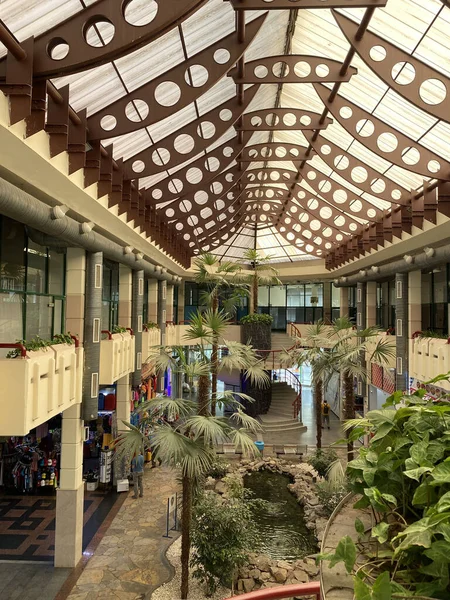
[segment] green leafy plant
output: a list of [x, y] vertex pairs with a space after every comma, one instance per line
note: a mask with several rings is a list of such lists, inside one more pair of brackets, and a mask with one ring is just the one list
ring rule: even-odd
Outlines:
[[331, 466], [338, 458], [337, 454], [334, 450], [330, 448], [331, 449], [318, 449], [311, 454], [307, 457], [307, 461], [318, 473], [322, 477], [326, 477], [328, 471]]
[[127, 328], [119, 325], [115, 325], [112, 329], [111, 333], [115, 334], [120, 333], [125, 333], [127, 332]]
[[70, 332], [66, 333], [55, 334], [52, 339], [51, 343], [52, 345], [59, 344], [66, 344], [73, 345], [74, 341], [70, 333]]
[[243, 324], [258, 324], [271, 325], [273, 322], [273, 318], [271, 315], [260, 313], [253, 313], [245, 316], [241, 318], [240, 323]]
[[252, 500], [234, 496], [223, 498], [216, 494], [206, 492], [199, 497], [193, 511], [192, 541], [194, 549], [191, 565], [194, 569], [192, 575], [205, 583], [207, 594], [211, 595], [217, 588], [220, 582], [228, 586], [234, 582], [238, 568], [247, 562], [249, 553], [254, 551], [258, 546], [259, 537], [257, 527], [252, 518]]
[[[25, 347], [26, 351], [37, 351], [46, 348], [53, 343], [52, 341], [43, 339], [40, 336], [36, 335], [30, 341], [24, 340], [16, 340], [16, 343], [20, 344]], [[14, 348], [6, 353], [6, 358], [15, 358], [21, 356], [21, 348]]]
[[316, 484], [316, 493], [327, 515], [330, 516], [342, 500], [348, 495], [349, 491], [348, 483], [345, 471], [340, 460], [335, 460], [330, 466], [327, 471], [325, 481], [321, 481]]
[[144, 326], [144, 328], [149, 329], [159, 329], [159, 325], [157, 323], [153, 322], [149, 321], [151, 322], [147, 322]]
[[443, 339], [447, 340], [448, 336], [437, 332], [432, 330], [427, 330], [420, 332], [418, 336], [416, 337], [425, 338]]
[[216, 479], [225, 477], [227, 474], [229, 465], [222, 459], [217, 456], [208, 470], [205, 474], [206, 477], [212, 477]]
[[[408, 395], [398, 391], [391, 395], [382, 409], [369, 412], [365, 418], [347, 422], [344, 428], [351, 429], [352, 440], [366, 434], [370, 438], [369, 447], [359, 449], [359, 456], [347, 465], [347, 474], [352, 491], [361, 496], [354, 507], [372, 510], [374, 524], [368, 533], [370, 539], [355, 544], [347, 540], [345, 545], [339, 545], [335, 553], [320, 557], [335, 563], [344, 560], [347, 570], [356, 572], [355, 587], [355, 600], [416, 597], [442, 599], [450, 597], [450, 406], [448, 402], [430, 402], [425, 397], [425, 390], [420, 389]], [[450, 378], [449, 374], [438, 376], [428, 383], [435, 384]], [[368, 545], [369, 540], [376, 544], [376, 552], [371, 551]], [[354, 568], [357, 552], [363, 557]], [[358, 533], [363, 533], [357, 522]]]

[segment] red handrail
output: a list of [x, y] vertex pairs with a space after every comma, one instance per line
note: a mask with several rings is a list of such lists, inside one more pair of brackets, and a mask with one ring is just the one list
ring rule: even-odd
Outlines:
[[107, 335], [109, 340], [110, 340], [114, 339], [112, 337], [112, 333], [108, 330], [101, 330], [102, 335], [103, 334], [106, 334]]
[[[296, 598], [300, 596], [315, 596], [316, 600], [320, 600], [321, 596], [321, 589], [320, 582], [311, 582], [302, 584], [288, 585], [262, 589], [238, 596], [239, 600], [280, 600], [292, 598]], [[227, 600], [235, 600], [236, 597], [232, 598], [228, 598]]]
[[24, 345], [19, 343], [0, 343], [0, 348], [19, 348], [21, 351], [21, 357], [26, 359], [27, 355], [27, 351]]
[[294, 418], [295, 420], [298, 419], [298, 416], [301, 410], [301, 392], [300, 392], [295, 399], [292, 404], [294, 408]]

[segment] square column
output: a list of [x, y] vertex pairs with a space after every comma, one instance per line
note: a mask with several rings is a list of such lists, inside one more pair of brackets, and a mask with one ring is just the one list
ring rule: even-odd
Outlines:
[[85, 250], [81, 248], [68, 248], [66, 258], [66, 309], [65, 314], [66, 318], [65, 331], [69, 331], [80, 339], [80, 343], [83, 341], [84, 333], [85, 295], [86, 257]]
[[327, 322], [332, 320], [332, 313], [331, 306], [332, 302], [331, 287], [333, 284], [330, 282], [324, 282], [323, 287], [323, 321]]
[[340, 288], [340, 317], [344, 317], [349, 315], [349, 288], [345, 287], [341, 287], [343, 288]]
[[169, 322], [173, 322], [174, 320], [174, 286], [169, 284], [167, 286], [167, 303], [166, 301], [167, 307], [167, 321]]
[[410, 337], [416, 332], [422, 330], [422, 312], [421, 285], [422, 275], [421, 271], [413, 271], [408, 274], [408, 329]]
[[374, 326], [378, 323], [376, 323], [377, 294], [377, 282], [367, 282], [366, 295], [366, 326], [369, 327]]
[[409, 344], [408, 317], [409, 310], [408, 303], [408, 288], [409, 280], [408, 273], [397, 273], [395, 279], [396, 318], [395, 330], [396, 334], [396, 390], [407, 391], [409, 386], [408, 363]]
[[118, 324], [123, 327], [127, 327], [131, 328], [132, 320], [132, 270], [128, 267], [123, 265], [119, 265], [119, 305]]
[[184, 281], [182, 281], [179, 286], [178, 291], [178, 321], [179, 325], [183, 320], [184, 322], [185, 306], [185, 286]]
[[148, 311], [147, 309], [148, 321], [151, 322], [158, 323], [158, 280], [152, 279], [147, 281], [148, 289]]
[[83, 469], [83, 445], [84, 433], [83, 422], [81, 418], [81, 405], [75, 405], [63, 412], [62, 429], [60, 486], [57, 491], [56, 502], [55, 558], [55, 567], [73, 568], [77, 565], [82, 556], [83, 521], [84, 499], [84, 485], [82, 477]]

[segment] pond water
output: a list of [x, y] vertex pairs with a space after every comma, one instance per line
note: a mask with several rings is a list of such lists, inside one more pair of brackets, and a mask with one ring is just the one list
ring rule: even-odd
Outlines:
[[245, 487], [253, 492], [253, 497], [266, 500], [265, 506], [254, 508], [254, 518], [261, 534], [262, 552], [277, 560], [295, 560], [317, 552], [317, 545], [314, 534], [306, 527], [303, 508], [299, 505], [294, 495], [289, 492], [287, 485], [292, 482], [288, 476], [264, 471], [259, 471], [246, 476], [244, 480]]

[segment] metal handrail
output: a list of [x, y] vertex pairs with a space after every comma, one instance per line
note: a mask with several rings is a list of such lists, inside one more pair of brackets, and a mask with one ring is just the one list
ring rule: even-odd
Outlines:
[[[320, 600], [321, 596], [321, 586], [319, 581], [313, 582], [275, 587], [262, 589], [239, 596], [239, 600], [278, 600], [298, 598], [300, 596], [315, 596], [316, 600]], [[235, 599], [229, 598], [226, 600], [233, 600]]]
[[302, 397], [302, 385], [300, 380], [298, 376], [294, 373], [288, 369], [278, 369], [274, 371], [277, 373], [277, 381], [283, 381], [289, 385], [294, 388], [297, 393], [296, 397], [292, 404], [294, 413], [294, 419], [298, 420], [300, 414], [300, 421], [301, 419]]

